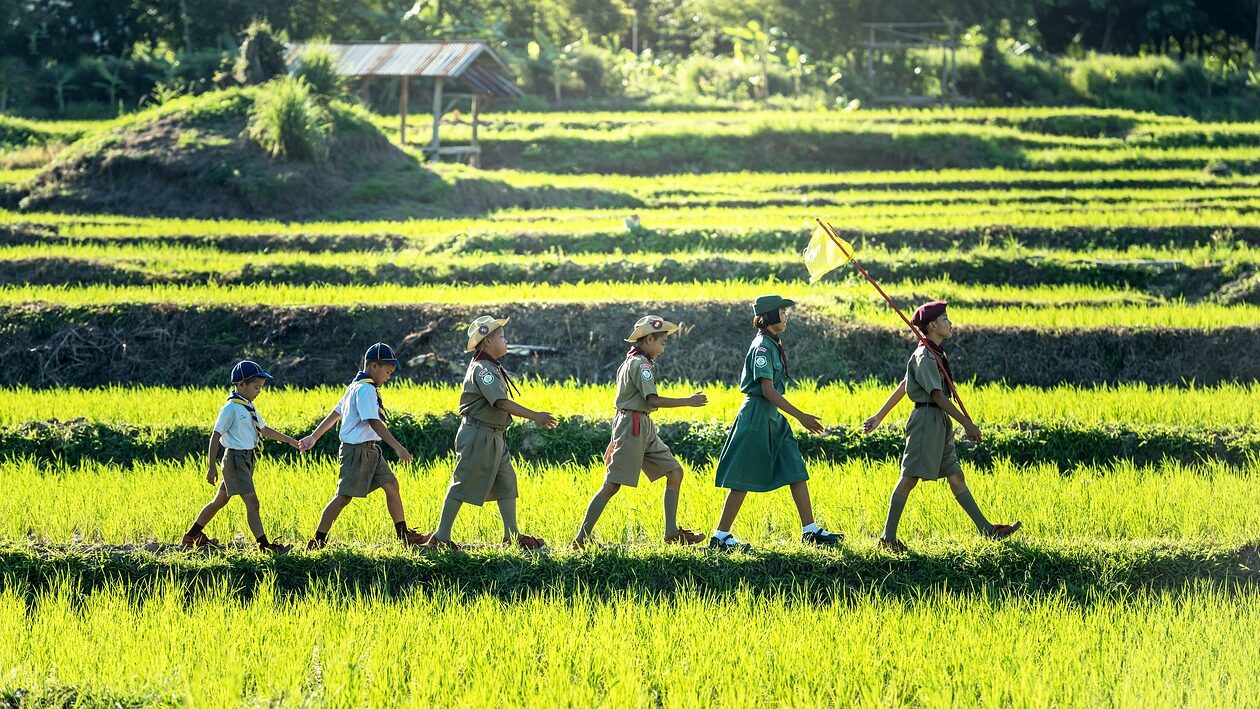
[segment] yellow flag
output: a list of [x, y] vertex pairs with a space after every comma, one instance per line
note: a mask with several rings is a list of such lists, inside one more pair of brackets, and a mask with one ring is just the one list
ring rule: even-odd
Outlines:
[[854, 250], [851, 244], [844, 240], [837, 237], [833, 237], [821, 224], [813, 233], [811, 240], [804, 252], [805, 263], [810, 274], [810, 283], [816, 282], [827, 273], [853, 260]]

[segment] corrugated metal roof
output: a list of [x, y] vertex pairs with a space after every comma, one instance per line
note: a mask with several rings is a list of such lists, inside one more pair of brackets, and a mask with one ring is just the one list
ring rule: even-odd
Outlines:
[[[465, 82], [477, 93], [500, 96], [520, 96], [524, 94], [512, 83], [507, 67], [483, 41], [419, 41], [415, 42], [335, 42], [328, 45], [330, 50], [338, 59], [337, 71], [346, 76], [382, 76], [439, 77], [457, 79]], [[286, 61], [291, 63], [300, 57], [306, 47], [306, 43], [290, 43], [286, 52]]]

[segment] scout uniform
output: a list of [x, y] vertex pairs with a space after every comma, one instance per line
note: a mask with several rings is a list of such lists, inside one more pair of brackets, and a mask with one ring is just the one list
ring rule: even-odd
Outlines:
[[904, 455], [901, 462], [901, 475], [928, 480], [937, 480], [962, 472], [959, 464], [954, 442], [952, 419], [932, 401], [932, 391], [942, 391], [947, 398], [951, 397], [940, 370], [939, 355], [921, 343], [908, 360], [905, 379], [907, 397], [915, 403], [906, 428]]
[[[348, 386], [335, 409], [340, 416], [339, 478], [336, 495], [361, 498], [396, 479], [379, 445], [380, 437], [370, 426], [370, 420], [385, 421], [386, 413], [379, 390], [365, 371], [360, 371]], [[390, 347], [384, 343], [377, 343], [365, 352], [365, 361], [381, 361], [400, 366]]]
[[[503, 434], [513, 418], [495, 405], [499, 400], [510, 399], [514, 386], [500, 362], [479, 351], [469, 363], [462, 385], [458, 410], [461, 420], [455, 441], [456, 463], [449, 495], [459, 501], [479, 506], [486, 502], [518, 498], [517, 479]], [[472, 323], [468, 330], [467, 352], [473, 352], [481, 341], [493, 331], [504, 326], [509, 320], [482, 316]]]
[[[613, 422], [611, 440], [605, 452], [606, 481], [619, 485], [637, 487], [641, 470], [651, 482], [682, 467], [659, 436], [658, 428], [649, 415], [654, 409], [647, 403], [647, 397], [657, 393], [654, 362], [636, 347], [630, 349], [617, 374], [617, 387], [614, 406], [617, 412]], [[632, 335], [625, 340], [632, 343], [649, 334], [660, 332], [671, 334], [679, 330], [679, 326], [654, 316], [648, 316], [639, 320]]]
[[[250, 400], [233, 391], [220, 410], [213, 430], [219, 433], [224, 452], [220, 464], [223, 482], [229, 497], [254, 492], [253, 474], [255, 465], [255, 448], [261, 449], [261, 431], [267, 425]], [[255, 377], [273, 378], [255, 363], [247, 360], [235, 365], [232, 374], [232, 383], [236, 384]]]
[[[809, 478], [804, 461], [787, 420], [777, 406], [763, 397], [759, 380], [768, 378], [779, 395], [786, 392], [786, 358], [781, 340], [763, 329], [753, 340], [746, 355], [741, 375], [740, 389], [745, 397], [720, 455], [717, 466], [715, 483], [718, 487], [755, 492], [766, 492]], [[759, 297], [754, 309], [756, 316], [794, 305], [794, 301], [774, 296]]]

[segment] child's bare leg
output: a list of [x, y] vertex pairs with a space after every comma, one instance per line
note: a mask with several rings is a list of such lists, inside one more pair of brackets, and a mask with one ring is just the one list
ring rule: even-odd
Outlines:
[[504, 537], [509, 540], [520, 534], [517, 519], [517, 511], [516, 498], [498, 499], [497, 502], [498, 509], [501, 516], [504, 530]]
[[674, 537], [678, 535], [677, 519], [680, 491], [684, 473], [681, 468], [670, 472], [666, 476], [666, 486], [663, 496], [664, 531], [665, 537]]
[[386, 501], [387, 509], [392, 521], [396, 525], [405, 521], [405, 513], [403, 503], [400, 492], [400, 487], [398, 481], [394, 480], [382, 486]]
[[226, 506], [230, 498], [227, 493], [226, 484], [221, 482], [216, 491], [215, 497], [203, 507], [195, 520], [194, 526], [199, 531], [207, 525], [218, 512]]
[[320, 521], [317, 527], [317, 534], [326, 535], [344, 508], [349, 505], [353, 498], [349, 496], [339, 495], [333, 497], [323, 510]]
[[910, 493], [918, 483], [918, 479], [910, 476], [902, 476], [895, 487], [890, 499], [889, 509], [881, 539], [890, 542], [896, 540], [899, 522]]
[[619, 490], [621, 486], [615, 483], [605, 482], [592, 498], [586, 511], [585, 516], [575, 539], [576, 542], [583, 542], [593, 531], [595, 525], [603, 513], [608, 502]]
[[790, 492], [798, 512], [802, 527], [808, 526], [814, 522], [812, 507], [807, 481], [800, 481], [795, 483], [790, 484]]
[[967, 487], [962, 472], [948, 476], [946, 479], [958, 503], [966, 512], [976, 526], [980, 533], [987, 534], [992, 531], [993, 526], [984, 516]]
[[440, 541], [450, 541], [454, 522], [457, 515], [462, 505], [461, 501], [453, 497], [448, 487], [448, 492], [444, 501], [437, 530], [434, 532], [433, 539]]
[[731, 528], [747, 494], [747, 491], [732, 489], [728, 491], [716, 532], [729, 533]]
[[265, 537], [263, 526], [261, 522], [259, 511], [259, 502], [255, 491], [241, 494], [242, 501], [246, 507], [247, 523], [252, 533], [256, 539]]

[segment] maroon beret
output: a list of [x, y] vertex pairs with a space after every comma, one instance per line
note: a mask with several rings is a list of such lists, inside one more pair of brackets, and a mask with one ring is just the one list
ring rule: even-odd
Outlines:
[[927, 324], [938, 318], [946, 312], [947, 301], [933, 301], [922, 305], [917, 309], [911, 319], [911, 323], [917, 328], [922, 331], [926, 328]]

